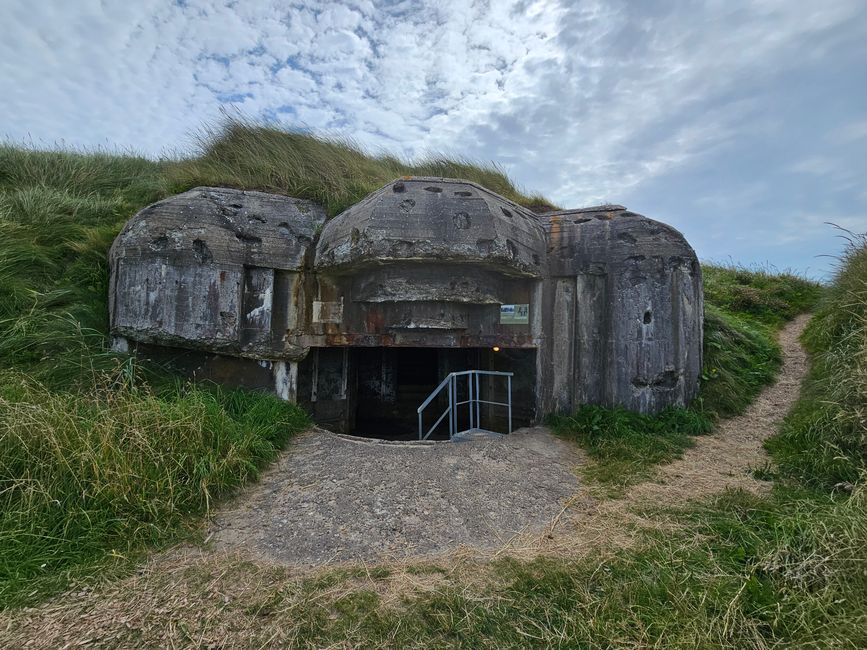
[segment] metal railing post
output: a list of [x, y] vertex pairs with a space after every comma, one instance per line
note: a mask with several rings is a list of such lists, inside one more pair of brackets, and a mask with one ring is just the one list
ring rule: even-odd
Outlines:
[[[468, 404], [468, 420], [469, 428], [460, 430], [460, 434], [471, 431], [487, 431], [481, 427], [481, 404], [508, 409], [508, 433], [512, 433], [513, 421], [511, 386], [513, 373], [497, 371], [468, 370], [450, 373], [417, 409], [420, 440], [427, 440], [446, 417], [449, 422], [449, 439], [451, 440], [458, 434], [460, 413], [458, 407], [464, 404]], [[507, 381], [507, 402], [502, 402], [491, 399], [482, 400], [480, 375], [505, 377]], [[423, 412], [441, 393], [445, 389], [447, 389], [447, 406], [429, 429], [425, 432]], [[467, 377], [467, 400], [460, 399], [458, 381], [458, 377]]]
[[469, 424], [469, 428], [471, 431], [474, 427], [473, 423], [474, 419], [473, 406], [473, 384], [472, 375], [467, 375], [468, 383], [468, 406]]
[[475, 371], [473, 374], [475, 378], [475, 392], [476, 400], [475, 404], [476, 410], [476, 424], [477, 428], [481, 428], [480, 421], [480, 394], [479, 373]]
[[507, 378], [508, 402], [508, 428], [507, 433], [512, 433], [512, 404], [511, 381], [511, 375], [508, 375]]
[[454, 393], [453, 388], [454, 381], [454, 377], [452, 376], [448, 384], [448, 398], [449, 420], [449, 438], [452, 439], [454, 434], [454, 414], [453, 405], [454, 401], [453, 397]]

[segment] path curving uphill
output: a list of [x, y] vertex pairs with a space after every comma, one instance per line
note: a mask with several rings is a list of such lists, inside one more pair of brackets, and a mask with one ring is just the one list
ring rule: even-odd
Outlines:
[[542, 554], [574, 554], [596, 549], [613, 549], [630, 545], [638, 539], [637, 529], [663, 527], [670, 524], [659, 513], [660, 508], [674, 507], [701, 500], [729, 489], [742, 489], [756, 493], [768, 490], [771, 483], [756, 480], [752, 471], [769, 460], [763, 442], [778, 431], [783, 420], [796, 401], [808, 369], [808, 357], [799, 340], [812, 315], [804, 314], [789, 322], [781, 331], [778, 338], [782, 350], [783, 364], [775, 382], [763, 390], [742, 415], [722, 420], [712, 434], [695, 438], [695, 443], [680, 459], [659, 467], [654, 479], [631, 486], [620, 498], [589, 501], [585, 498], [571, 504], [567, 512], [542, 534], [515, 540], [507, 552], [522, 558]]

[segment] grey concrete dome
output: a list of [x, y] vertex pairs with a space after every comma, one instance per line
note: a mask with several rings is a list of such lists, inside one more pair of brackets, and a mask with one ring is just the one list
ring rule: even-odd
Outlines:
[[335, 270], [344, 267], [414, 260], [438, 260], [458, 263], [469, 262], [494, 267], [505, 274], [529, 277], [542, 276], [545, 245], [544, 229], [535, 214], [470, 181], [425, 177], [407, 177], [388, 184], [327, 223], [317, 244], [316, 268]]

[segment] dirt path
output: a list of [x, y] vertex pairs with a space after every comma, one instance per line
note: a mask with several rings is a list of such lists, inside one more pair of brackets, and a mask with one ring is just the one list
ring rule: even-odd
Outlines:
[[532, 556], [542, 553], [570, 554], [601, 547], [612, 548], [630, 545], [635, 539], [634, 529], [665, 526], [658, 516], [659, 508], [701, 500], [730, 488], [737, 488], [755, 492], [767, 490], [770, 484], [754, 478], [751, 471], [768, 461], [763, 442], [777, 431], [782, 421], [798, 397], [801, 384], [808, 370], [807, 355], [798, 341], [811, 316], [806, 313], [789, 322], [778, 335], [783, 354], [783, 364], [776, 382], [764, 390], [742, 415], [722, 421], [712, 435], [696, 437], [696, 444], [685, 452], [682, 458], [659, 468], [655, 479], [632, 486], [620, 498], [594, 501], [579, 498], [544, 535], [528, 536], [514, 540], [508, 553], [519, 556]]
[[[501, 444], [483, 440], [459, 453], [469, 455], [473, 476], [487, 473], [491, 480], [480, 489], [472, 476], [454, 480], [441, 466], [455, 467], [449, 445], [428, 449], [384, 449], [335, 438], [307, 437], [298, 444], [313, 446], [299, 470], [314, 472], [316, 463], [330, 464], [329, 454], [336, 451], [357, 470], [323, 489], [326, 495], [373, 489], [375, 494], [393, 496], [394, 473], [405, 463], [439, 490], [465, 496], [473, 506], [453, 513], [454, 502], [436, 493], [425, 494], [425, 503], [438, 503], [437, 516], [454, 517], [455, 523], [477, 515], [487, 523], [452, 540], [431, 534], [426, 525], [411, 531], [413, 495], [404, 495], [395, 509], [405, 528], [389, 532], [388, 519], [376, 514], [377, 497], [356, 499], [360, 509], [344, 512], [342, 520], [356, 526], [354, 536], [364, 529], [402, 544], [393, 549], [381, 541], [371, 547], [360, 538], [339, 541], [326, 524], [334, 505], [317, 497], [318, 513], [302, 516], [312, 507], [314, 491], [300, 479], [280, 487], [279, 467], [245, 499], [223, 513], [217, 535], [220, 549], [183, 548], [154, 556], [128, 578], [99, 584], [95, 589], [81, 587], [32, 609], [0, 612], [0, 647], [246, 647], [293, 646], [310, 607], [326, 605], [360, 589], [377, 592], [383, 606], [398, 606], [405, 595], [457, 588], [488, 579], [481, 563], [494, 556], [579, 555], [587, 551], [605, 552], [634, 542], [636, 528], [667, 525], [650, 510], [706, 497], [731, 486], [759, 492], [768, 486], [752, 478], [750, 470], [766, 461], [761, 443], [775, 431], [796, 398], [808, 364], [797, 340], [808, 319], [805, 315], [788, 325], [780, 335], [785, 361], [777, 383], [765, 390], [743, 416], [724, 421], [713, 435], [699, 438], [682, 459], [660, 468], [657, 480], [633, 486], [621, 499], [591, 501], [567, 471], [575, 450], [565, 450], [567, 462], [556, 456], [559, 442], [544, 431], [526, 432]], [[436, 558], [437, 571], [420, 571], [417, 556], [406, 562], [391, 562], [383, 572], [362, 562], [343, 569], [343, 577], [310, 590], [321, 570], [300, 570], [287, 565], [283, 551], [310, 562], [342, 548], [357, 554], [361, 551], [407, 556], [444, 550], [462, 542], [474, 543]], [[312, 532], [281, 538], [280, 512], [296, 531], [308, 527]], [[261, 545], [267, 538], [286, 541], [279, 552]], [[548, 502], [523, 497], [519, 492], [530, 489], [547, 496]], [[526, 530], [503, 545], [504, 530]], [[485, 511], [499, 495], [505, 506]], [[525, 511], [519, 518], [508, 512], [510, 504]], [[430, 536], [438, 541], [426, 547], [416, 541]], [[512, 483], [512, 491], [500, 495], [495, 491]], [[314, 539], [321, 539], [325, 552], [316, 551]], [[524, 470], [524, 476], [507, 466], [513, 463]]]

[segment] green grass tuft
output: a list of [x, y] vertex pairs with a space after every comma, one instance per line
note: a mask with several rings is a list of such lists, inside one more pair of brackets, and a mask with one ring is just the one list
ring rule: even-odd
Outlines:
[[599, 406], [585, 406], [571, 416], [557, 415], [550, 417], [548, 423], [558, 435], [578, 441], [595, 462], [584, 470], [585, 477], [610, 487], [622, 487], [649, 477], [653, 466], [679, 458], [683, 450], [693, 445], [693, 436], [705, 434], [713, 429], [713, 419], [705, 413], [692, 409], [670, 408], [654, 416], [638, 414], [621, 408], [607, 408]]
[[725, 312], [772, 327], [777, 328], [797, 315], [812, 310], [821, 296], [822, 287], [817, 283], [789, 272], [776, 272], [770, 269], [754, 268], [732, 265], [705, 264], [702, 268], [706, 302]]

